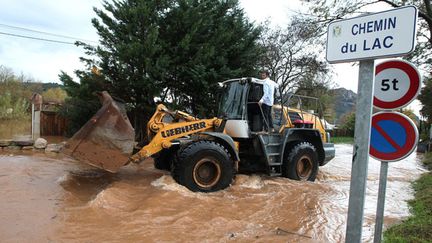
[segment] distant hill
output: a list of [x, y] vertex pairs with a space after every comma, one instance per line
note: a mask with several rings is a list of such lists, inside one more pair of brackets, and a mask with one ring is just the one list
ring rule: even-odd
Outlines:
[[355, 110], [356, 101], [357, 97], [357, 94], [350, 90], [348, 90], [344, 88], [338, 88], [336, 89], [330, 90], [330, 93], [334, 98], [335, 120], [330, 122], [337, 124], [335, 125], [340, 125], [340, 119], [346, 114], [351, 112]]
[[63, 89], [64, 87], [63, 85], [56, 83], [42, 83], [43, 92], [44, 91], [45, 91], [51, 88], [58, 88], [58, 87]]
[[63, 88], [64, 86], [60, 84], [56, 83], [51, 83], [33, 82], [24, 82], [23, 85], [28, 88], [34, 88], [39, 89], [38, 92], [41, 92], [46, 91], [51, 88], [56, 88], [58, 87]]
[[59, 88], [63, 89], [64, 87], [63, 85], [56, 83], [51, 83], [33, 82], [24, 82], [22, 83], [23, 87], [24, 87], [29, 90], [33, 93], [40, 93], [40, 94], [52, 88]]

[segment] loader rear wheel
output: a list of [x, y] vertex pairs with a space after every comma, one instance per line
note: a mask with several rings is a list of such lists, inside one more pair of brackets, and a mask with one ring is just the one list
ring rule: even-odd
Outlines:
[[233, 180], [235, 173], [234, 164], [225, 148], [221, 145], [212, 141], [198, 141], [188, 145], [188, 146], [183, 149], [179, 150], [172, 173], [174, 178], [179, 184], [183, 185], [192, 191], [211, 192], [221, 190], [229, 186]]
[[315, 147], [310, 143], [306, 142], [302, 142], [294, 146], [290, 151], [288, 155], [284, 161], [283, 168], [283, 176], [287, 177], [291, 179], [305, 181], [315, 181], [318, 171], [318, 156]]

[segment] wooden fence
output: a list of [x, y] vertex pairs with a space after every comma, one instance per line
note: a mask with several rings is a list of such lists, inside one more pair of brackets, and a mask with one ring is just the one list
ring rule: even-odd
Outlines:
[[58, 114], [58, 112], [50, 111], [42, 111], [41, 114], [40, 120], [41, 128], [40, 126], [41, 132], [41, 136], [63, 136], [65, 135], [66, 127], [66, 119]]

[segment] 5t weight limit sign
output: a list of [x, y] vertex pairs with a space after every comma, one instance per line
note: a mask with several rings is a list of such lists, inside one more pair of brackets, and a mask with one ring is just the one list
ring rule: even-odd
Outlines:
[[420, 90], [420, 75], [415, 66], [408, 62], [401, 60], [390, 60], [377, 65], [375, 77], [374, 96], [374, 100], [373, 105], [377, 108], [386, 110], [402, 108], [407, 105], [416, 98]]

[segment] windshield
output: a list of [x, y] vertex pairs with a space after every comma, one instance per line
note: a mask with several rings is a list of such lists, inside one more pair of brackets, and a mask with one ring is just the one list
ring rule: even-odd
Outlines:
[[221, 98], [219, 106], [219, 116], [228, 119], [243, 119], [244, 115], [244, 107], [246, 92], [246, 84], [238, 82], [231, 82], [225, 84]]

